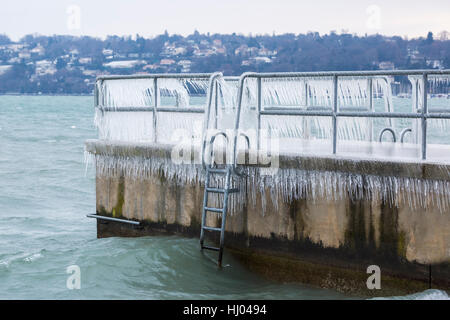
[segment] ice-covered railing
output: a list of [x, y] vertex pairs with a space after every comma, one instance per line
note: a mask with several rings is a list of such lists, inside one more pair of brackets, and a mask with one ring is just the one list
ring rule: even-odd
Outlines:
[[[251, 154], [263, 152], [268, 139], [261, 135], [267, 130], [270, 138], [280, 138], [279, 167], [275, 174], [262, 173], [259, 164], [237, 168], [235, 172], [247, 174], [232, 179], [232, 185], [242, 190], [231, 206], [236, 211], [248, 202], [261, 201], [263, 212], [266, 205], [265, 193], [269, 192], [274, 206], [300, 198], [322, 201], [352, 199], [369, 200], [378, 198], [392, 206], [418, 208], [438, 207], [443, 213], [450, 209], [450, 174], [448, 168], [450, 157], [445, 158], [448, 147], [437, 150], [444, 154], [444, 164], [412, 160], [399, 166], [399, 172], [384, 170], [397, 163], [397, 159], [365, 160], [366, 164], [350, 156], [340, 157], [344, 143], [359, 148], [366, 143], [370, 145], [362, 153], [380, 145], [402, 153], [408, 151], [407, 145], [412, 145], [420, 158], [426, 159], [436, 145], [429, 144], [427, 136], [436, 120], [438, 128], [445, 128], [450, 118], [450, 99], [432, 97], [448, 94], [450, 70], [420, 70], [416, 71], [393, 71], [245, 74], [238, 79], [223, 77], [220, 73], [204, 75], [163, 75], [99, 78], [96, 90], [97, 122], [101, 139], [122, 141], [102, 141], [92, 144], [87, 151], [96, 161], [97, 173], [104, 176], [127, 175], [138, 178], [145, 178], [162, 172], [167, 179], [182, 184], [204, 182], [204, 171], [200, 163], [177, 163], [171, 157], [171, 146], [163, 145], [176, 128], [186, 129], [194, 137], [203, 136], [203, 144], [216, 132], [227, 132], [233, 154], [229, 158], [237, 166], [238, 142], [244, 134], [252, 140], [251, 129], [257, 137], [249, 142]], [[392, 93], [400, 75], [410, 81], [409, 93], [411, 100], [404, 99], [404, 109], [397, 110], [398, 97]], [[397, 136], [397, 143], [380, 142], [380, 133], [389, 133], [390, 128]], [[429, 176], [427, 165], [434, 165], [441, 174]], [[339, 164], [344, 158], [348, 166], [328, 166], [328, 162]], [[410, 175], [407, 169], [412, 165], [418, 165], [414, 175]], [[312, 145], [314, 152], [307, 154], [303, 147]], [[322, 146], [325, 152], [316, 156], [317, 146]], [[147, 141], [161, 143], [161, 145], [135, 143]]]
[[[100, 139], [141, 142], [147, 141], [161, 143], [170, 143], [173, 138], [173, 133], [179, 129], [183, 130], [194, 139], [201, 139], [203, 133], [204, 119], [204, 113], [213, 98], [210, 88], [221, 74], [154, 74], [150, 75], [114, 76], [102, 76], [97, 79], [95, 87], [95, 104], [96, 108], [95, 123], [98, 129]], [[226, 79], [220, 77], [221, 81], [237, 82], [237, 78], [227, 77]], [[216, 85], [216, 91], [220, 91], [220, 85]]]
[[[338, 140], [360, 141], [367, 141], [373, 144], [380, 142], [384, 134], [391, 133], [396, 141], [402, 144], [406, 135], [410, 134], [409, 140], [420, 145], [420, 158], [427, 159], [427, 126], [430, 119], [440, 121], [439, 127], [445, 128], [450, 118], [450, 100], [445, 100], [442, 106], [430, 105], [430, 98], [433, 93], [431, 89], [442, 88], [448, 92], [450, 75], [450, 70], [407, 70], [403, 71], [366, 71], [332, 72], [280, 73], [245, 73], [240, 79], [234, 137], [235, 154], [240, 133], [253, 130], [257, 133], [256, 140], [252, 143], [259, 151], [262, 147], [261, 132], [268, 131], [268, 136], [280, 138], [281, 145], [284, 138], [298, 138], [315, 142], [325, 141], [326, 154], [338, 154]], [[392, 88], [397, 77], [407, 77], [411, 83], [412, 103], [409, 110], [394, 111]], [[402, 126], [395, 123], [411, 119], [412, 125], [398, 132]]]

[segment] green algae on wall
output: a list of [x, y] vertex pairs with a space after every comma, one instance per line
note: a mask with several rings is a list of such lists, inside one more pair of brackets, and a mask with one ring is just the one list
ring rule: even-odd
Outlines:
[[102, 205], [100, 205], [98, 211], [97, 209], [97, 214], [103, 216], [107, 216], [115, 218], [123, 218], [123, 208], [125, 201], [125, 180], [124, 176], [120, 175], [117, 191], [117, 200], [116, 204], [112, 209], [111, 211], [106, 210], [106, 208]]

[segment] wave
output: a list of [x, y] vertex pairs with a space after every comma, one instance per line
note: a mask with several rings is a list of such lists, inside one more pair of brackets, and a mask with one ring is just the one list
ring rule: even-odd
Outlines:
[[447, 292], [441, 290], [433, 289], [429, 289], [418, 293], [402, 296], [398, 296], [379, 298], [375, 298], [372, 300], [450, 300], [450, 298]]

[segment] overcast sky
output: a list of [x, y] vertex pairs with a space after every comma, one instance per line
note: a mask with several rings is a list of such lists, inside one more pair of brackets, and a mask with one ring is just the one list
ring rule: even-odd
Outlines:
[[8, 35], [16, 41], [25, 34], [36, 33], [47, 35], [56, 34], [90, 35], [103, 37], [110, 34], [154, 36], [167, 30], [170, 34], [189, 34], [196, 30], [202, 33], [229, 33], [258, 34], [303, 33], [316, 30], [322, 34], [334, 30], [340, 33], [343, 29], [360, 35], [377, 33], [412, 37], [425, 36], [429, 30], [436, 34], [444, 30], [450, 31], [450, 0], [378, 0], [373, 1], [359, 0], [315, 0], [311, 1], [299, 0], [177, 0], [50, 0], [10, 0], [1, 2], [0, 11], [0, 32]]

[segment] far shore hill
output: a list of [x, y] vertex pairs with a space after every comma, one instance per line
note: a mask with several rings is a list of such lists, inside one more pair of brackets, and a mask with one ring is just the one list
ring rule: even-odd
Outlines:
[[162, 34], [152, 38], [144, 38], [138, 35], [131, 37], [108, 36], [104, 39], [85, 36], [80, 37], [60, 35], [49, 36], [27, 35], [15, 43], [6, 35], [0, 35], [0, 94], [57, 94], [84, 95], [93, 93], [93, 85], [97, 76], [107, 74], [166, 73], [199, 73], [220, 71], [227, 75], [238, 75], [250, 71], [260, 72], [368, 70], [417, 69], [450, 69], [450, 33], [444, 31], [435, 35], [430, 32], [420, 38], [409, 39], [397, 36], [370, 35], [360, 36], [343, 32], [324, 34], [317, 33], [245, 36], [240, 34], [201, 34], [196, 32], [188, 36]]

